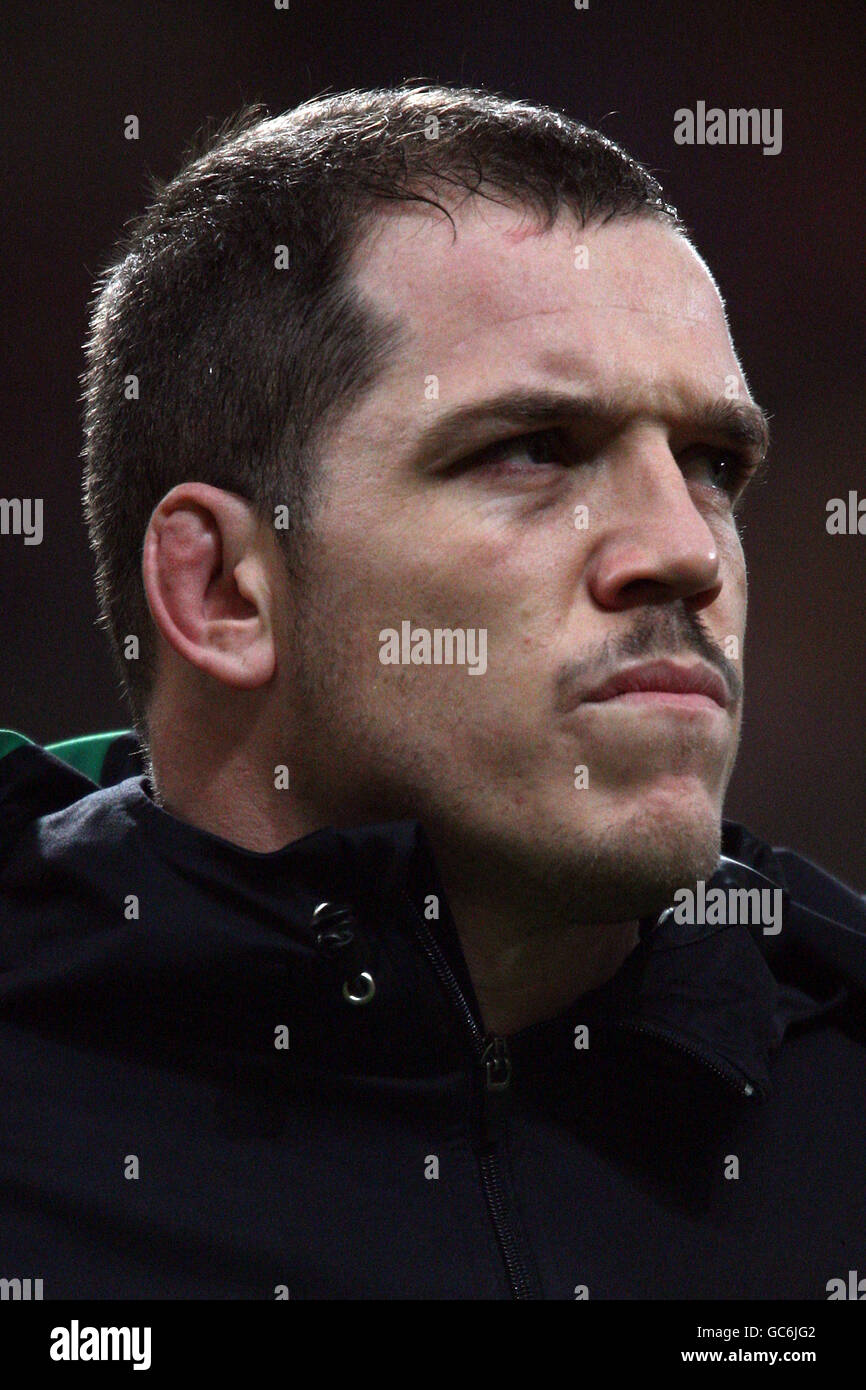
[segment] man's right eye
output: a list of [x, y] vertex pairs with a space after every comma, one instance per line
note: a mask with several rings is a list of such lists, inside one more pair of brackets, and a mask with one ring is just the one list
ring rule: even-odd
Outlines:
[[474, 467], [485, 466], [512, 472], [535, 471], [544, 466], [567, 466], [574, 452], [574, 446], [562, 428], [548, 428], [495, 441], [460, 461], [462, 466]]

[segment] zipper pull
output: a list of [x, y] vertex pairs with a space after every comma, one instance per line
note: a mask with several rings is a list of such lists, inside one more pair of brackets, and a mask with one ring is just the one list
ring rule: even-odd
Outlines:
[[506, 1038], [488, 1036], [480, 1060], [484, 1070], [484, 1082], [481, 1093], [479, 1142], [482, 1150], [489, 1150], [495, 1145], [499, 1136], [501, 1122], [511, 1080], [511, 1059]]
[[481, 1061], [485, 1067], [486, 1088], [488, 1092], [500, 1092], [509, 1088], [511, 1076], [511, 1058], [506, 1038], [492, 1035], [483, 1050]]

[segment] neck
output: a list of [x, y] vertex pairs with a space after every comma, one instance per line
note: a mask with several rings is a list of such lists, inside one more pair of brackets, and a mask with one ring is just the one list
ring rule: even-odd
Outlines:
[[[558, 1013], [581, 995], [607, 982], [639, 942], [637, 921], [599, 924], [576, 923], [564, 903], [557, 903], [549, 888], [528, 883], [525, 875], [480, 877], [475, 864], [450, 863], [442, 846], [433, 847], [486, 1030], [503, 1037]], [[235, 721], [232, 738], [222, 741], [193, 731], [208, 725], [186, 720], [183, 737], [168, 723], [152, 734], [152, 779], [156, 801], [170, 813], [202, 830], [254, 852], [270, 853], [332, 822], [313, 808], [298, 801], [293, 788], [275, 785], [276, 766], [252, 751], [257, 739], [254, 722]], [[237, 731], [249, 728], [246, 738]]]
[[574, 921], [565, 910], [545, 903], [542, 909], [498, 889], [487, 894], [481, 886], [462, 884], [442, 878], [487, 1033], [506, 1036], [557, 1014], [581, 995], [602, 985], [613, 976], [639, 942], [639, 928], [637, 920], [598, 924]]
[[198, 709], [188, 701], [180, 716], [170, 701], [155, 705], [150, 724], [150, 776], [155, 802], [171, 814], [205, 832], [255, 853], [271, 853], [329, 823], [297, 797], [294, 770], [278, 750], [278, 740], [268, 737], [261, 702], [236, 697], [228, 714], [204, 705]]

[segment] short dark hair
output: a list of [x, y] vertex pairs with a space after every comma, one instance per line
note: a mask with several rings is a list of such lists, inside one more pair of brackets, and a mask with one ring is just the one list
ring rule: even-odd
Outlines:
[[[395, 88], [324, 95], [272, 119], [259, 107], [247, 108], [190, 156], [176, 178], [154, 186], [152, 203], [124, 239], [95, 286], [84, 372], [84, 506], [95, 558], [100, 611], [140, 738], [147, 741], [147, 709], [155, 678], [156, 641], [141, 577], [142, 543], [152, 511], [165, 494], [182, 481], [199, 480], [244, 496], [273, 521], [276, 507], [288, 507], [288, 527], [279, 534], [289, 573], [298, 557], [309, 516], [317, 439], [371, 386], [400, 341], [399, 325], [360, 300], [347, 273], [351, 253], [385, 200], [429, 202], [447, 214], [456, 197], [478, 195], [531, 209], [547, 230], [565, 205], [583, 225], [617, 216], [650, 215], [685, 230], [649, 171], [607, 137], [551, 109], [480, 90], [409, 82]], [[138, 660], [124, 659], [124, 643], [129, 634], [138, 637]]]

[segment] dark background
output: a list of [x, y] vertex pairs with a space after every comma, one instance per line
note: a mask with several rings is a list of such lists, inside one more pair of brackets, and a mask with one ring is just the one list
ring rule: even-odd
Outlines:
[[[616, 138], [655, 172], [693, 230], [728, 302], [734, 334], [754, 395], [774, 418], [773, 466], [744, 512], [744, 541], [752, 577], [744, 738], [726, 810], [765, 838], [797, 848], [861, 889], [866, 888], [866, 774], [862, 725], [866, 536], [829, 536], [825, 528], [827, 500], [866, 486], [861, 348], [864, 322], [863, 95], [863, 0], [730, 0], [713, 4], [687, 0], [594, 0], [581, 12], [568, 0], [386, 0], [293, 0], [287, 13], [268, 0], [176, 0], [172, 3], [9, 4], [0, 21], [3, 130], [2, 266], [6, 300], [2, 317], [4, 445], [0, 459], [0, 497], [43, 496], [45, 535], [41, 547], [0, 535], [0, 722], [42, 742], [129, 724], [96, 617], [89, 552], [80, 512], [79, 378], [90, 286], [126, 221], [145, 206], [147, 173], [169, 177], [204, 119], [222, 120], [245, 101], [263, 100], [274, 114], [328, 88], [383, 85], [411, 76], [484, 86], [559, 107]], [[721, 107], [783, 108], [783, 151], [770, 157], [754, 146], [679, 147], [673, 142], [674, 110], [702, 101]], [[123, 139], [124, 116], [139, 116], [140, 140]]]

